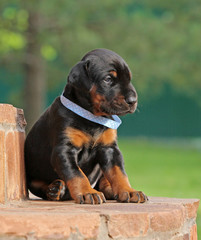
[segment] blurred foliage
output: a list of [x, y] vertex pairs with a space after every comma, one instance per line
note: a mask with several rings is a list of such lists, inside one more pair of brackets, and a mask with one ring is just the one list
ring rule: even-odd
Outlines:
[[165, 83], [169, 84], [178, 92], [183, 93], [189, 97], [194, 99], [201, 104], [201, 84], [200, 73], [201, 51], [200, 38], [201, 40], [201, 2], [196, 0], [161, 1], [159, 0], [105, 0], [99, 1], [83, 0], [38, 1], [28, 0], [30, 1], [16, 0], [7, 1], [1, 0], [0, 5], [1, 12], [0, 19], [0, 45], [1, 63], [10, 69], [15, 64], [15, 70], [23, 75], [23, 68], [18, 66], [22, 66], [25, 60], [26, 48], [26, 32], [28, 24], [28, 17], [31, 12], [37, 12], [40, 16], [40, 27], [37, 37], [41, 46], [41, 54], [47, 63], [48, 83], [48, 89], [50, 92], [62, 85], [71, 67], [88, 51], [95, 48], [108, 48], [113, 50], [120, 54], [128, 63], [133, 73], [133, 81], [137, 89], [141, 96], [141, 100], [148, 100], [155, 95], [159, 95], [162, 91]]

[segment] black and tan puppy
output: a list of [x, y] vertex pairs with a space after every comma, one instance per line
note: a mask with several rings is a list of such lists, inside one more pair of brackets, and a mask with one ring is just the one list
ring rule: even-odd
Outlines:
[[[89, 120], [84, 117], [79, 115], [62, 103], [62, 99], [58, 97], [39, 119], [35, 124], [27, 136], [25, 144], [25, 159], [28, 189], [35, 195], [44, 199], [55, 200], [62, 200], [73, 199], [78, 203], [99, 204], [105, 202], [105, 199], [115, 199], [122, 202], [144, 203], [148, 198], [140, 191], [133, 190], [130, 185], [124, 169], [124, 163], [122, 155], [117, 145], [117, 130]], [[103, 118], [109, 121], [115, 121], [113, 115], [122, 115], [134, 112], [137, 106], [137, 94], [131, 83], [131, 73], [125, 61], [118, 55], [110, 50], [102, 49], [97, 49], [86, 54], [81, 61], [73, 67], [69, 75], [63, 94], [63, 100], [69, 100], [80, 107], [83, 111], [88, 112], [95, 118]]]

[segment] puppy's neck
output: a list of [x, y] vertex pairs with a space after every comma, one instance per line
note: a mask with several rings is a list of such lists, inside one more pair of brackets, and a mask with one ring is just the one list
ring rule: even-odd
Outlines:
[[80, 88], [76, 88], [73, 86], [69, 84], [67, 84], [64, 90], [64, 91], [63, 95], [70, 100], [81, 107], [93, 113], [93, 106], [91, 102], [91, 97], [88, 91], [85, 90]]

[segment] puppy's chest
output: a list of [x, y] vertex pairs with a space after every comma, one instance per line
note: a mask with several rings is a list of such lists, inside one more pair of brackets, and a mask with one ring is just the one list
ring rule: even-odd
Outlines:
[[80, 148], [84, 146], [91, 147], [89, 146], [94, 147], [100, 144], [103, 145], [107, 146], [111, 145], [116, 141], [117, 135], [117, 131], [113, 129], [108, 129], [103, 132], [92, 135], [78, 129], [70, 127], [67, 127], [65, 130], [65, 134], [71, 143], [75, 146]]

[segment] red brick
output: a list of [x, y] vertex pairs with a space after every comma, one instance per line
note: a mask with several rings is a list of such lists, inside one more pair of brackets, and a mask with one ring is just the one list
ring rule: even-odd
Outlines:
[[0, 187], [0, 202], [3, 202], [11, 200], [20, 200], [21, 198], [25, 198], [26, 194], [25, 176], [24, 163], [24, 139], [25, 137], [24, 130], [26, 123], [22, 109], [18, 109], [8, 104], [0, 104], [0, 119], [1, 133], [0, 137], [2, 138], [0, 142], [0, 167], [1, 171], [0, 182], [1, 186]]
[[197, 225], [196, 224], [192, 226], [190, 232], [190, 240], [197, 240]]
[[12, 106], [13, 105], [7, 104], [0, 104], [0, 123], [3, 123], [16, 124], [17, 113], [17, 109]]
[[189, 234], [186, 234], [178, 236], [172, 238], [171, 240], [189, 240]]
[[16, 168], [17, 166], [16, 173], [16, 183], [18, 186], [19, 194], [19, 198], [22, 199], [26, 198], [27, 195], [26, 184], [25, 178], [26, 180], [25, 173], [24, 156], [24, 149], [25, 133], [23, 132], [19, 132], [15, 131], [14, 133], [15, 137], [15, 143], [16, 161]]
[[159, 213], [158, 212], [156, 213], [151, 214], [150, 221], [150, 226], [154, 232], [164, 232], [173, 230], [178, 229], [183, 225], [184, 221], [184, 211], [183, 207], [180, 207], [180, 209], [177, 205], [177, 209], [169, 211], [165, 211], [165, 209]]
[[16, 160], [16, 153], [15, 136], [14, 132], [8, 132], [6, 138], [6, 180], [7, 184], [6, 186], [7, 200], [19, 200], [19, 187], [20, 187], [17, 180], [17, 177], [19, 173], [17, 172], [18, 168], [18, 164]]
[[43, 210], [43, 213], [27, 212], [21, 213], [17, 212], [8, 214], [2, 213], [0, 214], [1, 230], [0, 229], [1, 234], [7, 234], [9, 233], [16, 236], [25, 236], [32, 233], [33, 237], [40, 238], [55, 238], [53, 239], [65, 238], [77, 232], [82, 235], [86, 239], [91, 239], [97, 237], [99, 232], [100, 222], [100, 218], [98, 214], [94, 213], [82, 213], [78, 214], [68, 213], [59, 213], [55, 214], [55, 212], [51, 213], [51, 211]]
[[190, 218], [196, 218], [197, 214], [197, 212], [199, 205], [199, 201], [191, 203], [187, 203], [184, 205], [186, 209], [187, 217]]
[[7, 199], [8, 201], [13, 200], [17, 200], [24, 199], [26, 196], [25, 172], [24, 165], [24, 140], [25, 136], [23, 132], [12, 131], [7, 133], [6, 138], [6, 144], [5, 142], [6, 148], [6, 180], [7, 184], [6, 187]]
[[4, 203], [5, 201], [5, 135], [4, 131], [0, 131], [0, 203]]
[[185, 234], [184, 233], [183, 238], [182, 240], [189, 240], [189, 234]]
[[17, 119], [16, 123], [21, 130], [24, 130], [27, 124], [25, 118], [24, 117], [24, 113], [23, 109], [17, 109]]
[[196, 216], [197, 211], [199, 204], [199, 199], [185, 199], [169, 198], [159, 198], [161, 197], [157, 198], [153, 197], [151, 198], [155, 203], [159, 202], [157, 203], [162, 203], [166, 204], [165, 203], [169, 204], [171, 200], [171, 203], [172, 205], [175, 204], [183, 205], [185, 207], [186, 211], [186, 216], [189, 218], [195, 218]]
[[131, 214], [112, 214], [109, 216], [108, 227], [108, 231], [109, 235], [113, 238], [121, 237], [124, 238], [145, 236], [147, 233], [149, 226], [149, 221], [148, 214], [144, 213], [139, 214], [133, 213]]

